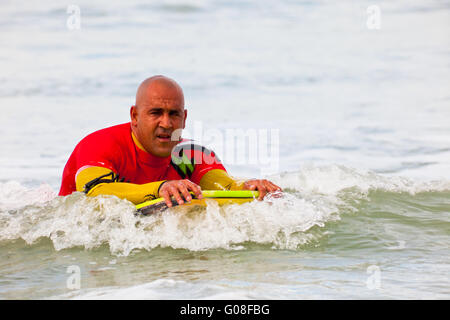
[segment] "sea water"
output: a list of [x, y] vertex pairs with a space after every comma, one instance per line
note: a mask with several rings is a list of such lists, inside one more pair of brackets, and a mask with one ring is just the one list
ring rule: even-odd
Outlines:
[[[77, 1], [71, 6], [50, 1], [4, 1], [0, 6], [0, 149], [0, 299], [446, 299], [450, 298], [450, 92], [450, 3], [446, 1], [180, 1], [129, 1], [118, 4], [105, 1]], [[205, 209], [173, 208], [163, 213], [145, 217], [135, 215], [132, 203], [113, 197], [89, 198], [80, 193], [58, 198], [62, 170], [76, 143], [89, 133], [111, 125], [127, 122], [138, 84], [156, 73], [171, 77], [183, 86], [188, 114], [185, 134], [194, 136], [197, 128], [204, 143], [217, 149], [231, 175], [244, 178], [265, 177], [284, 189], [282, 197], [267, 197], [265, 201], [220, 207], [212, 200]], [[225, 133], [239, 132], [265, 134], [273, 166], [264, 171], [269, 163], [244, 156], [242, 162], [228, 156], [230, 141]]]

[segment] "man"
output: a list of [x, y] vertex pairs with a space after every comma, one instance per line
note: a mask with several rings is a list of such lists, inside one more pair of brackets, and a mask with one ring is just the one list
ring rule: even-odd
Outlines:
[[131, 122], [96, 131], [86, 137], [77, 145], [65, 166], [59, 195], [64, 196], [76, 191], [84, 192], [89, 196], [96, 196], [101, 194], [114, 195], [137, 204], [153, 198], [163, 197], [168, 206], [172, 207], [171, 196], [180, 204], [192, 200], [191, 192], [198, 198], [202, 198], [202, 190], [259, 190], [259, 200], [263, 199], [266, 194], [282, 190], [270, 181], [254, 179], [246, 181], [238, 181], [229, 176], [225, 169], [213, 152], [203, 147], [181, 139], [181, 132], [185, 127], [187, 111], [184, 107], [184, 96], [181, 87], [172, 79], [162, 76], [154, 76], [143, 81], [137, 91], [135, 105], [130, 108]]

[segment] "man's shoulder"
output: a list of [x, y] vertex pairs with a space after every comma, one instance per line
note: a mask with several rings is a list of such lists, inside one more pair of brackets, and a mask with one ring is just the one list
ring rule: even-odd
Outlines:
[[77, 144], [76, 148], [79, 152], [82, 151], [97, 153], [103, 150], [117, 150], [116, 147], [124, 146], [130, 143], [131, 139], [131, 130], [130, 123], [124, 123], [122, 124], [116, 125], [98, 130], [87, 135]]
[[183, 138], [173, 149], [172, 154], [177, 154], [182, 152], [191, 151], [196, 151], [209, 154], [214, 151], [207, 146], [194, 140], [190, 139], [185, 139]]
[[[176, 163], [180, 162], [184, 162], [188, 160], [196, 164], [214, 164], [212, 163], [220, 164], [221, 162], [217, 155], [212, 149], [205, 145], [194, 140], [184, 139], [174, 147], [171, 154], [172, 162]], [[183, 158], [186, 156], [186, 159]]]

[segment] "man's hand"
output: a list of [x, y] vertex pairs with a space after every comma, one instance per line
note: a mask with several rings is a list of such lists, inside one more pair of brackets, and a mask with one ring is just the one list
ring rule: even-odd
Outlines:
[[163, 183], [160, 187], [159, 192], [159, 196], [164, 198], [165, 202], [168, 207], [172, 207], [172, 202], [171, 197], [173, 196], [180, 205], [184, 203], [183, 199], [182, 199], [181, 195], [183, 195], [184, 199], [188, 202], [192, 200], [192, 195], [191, 197], [190, 191], [192, 191], [196, 197], [196, 198], [201, 199], [202, 197], [201, 187], [187, 179], [183, 180], [170, 180]]
[[248, 180], [244, 183], [243, 190], [250, 190], [254, 191], [255, 190], [259, 191], [259, 195], [258, 200], [262, 200], [266, 195], [266, 194], [274, 192], [281, 192], [282, 190], [281, 188], [269, 181], [264, 179], [261, 180], [257, 179], [251, 179], [253, 180]]

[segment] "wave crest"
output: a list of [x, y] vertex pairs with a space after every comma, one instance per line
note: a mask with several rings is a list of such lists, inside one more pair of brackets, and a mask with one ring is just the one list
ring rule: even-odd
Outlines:
[[30, 245], [43, 237], [51, 240], [56, 250], [60, 250], [79, 246], [89, 250], [107, 244], [112, 254], [128, 256], [133, 250], [151, 250], [157, 247], [168, 247], [195, 251], [222, 248], [230, 250], [243, 249], [247, 243], [255, 243], [281, 249], [295, 249], [318, 241], [328, 232], [324, 227], [327, 222], [339, 220], [342, 214], [357, 211], [357, 203], [367, 198], [370, 191], [379, 190], [390, 192], [405, 192], [413, 194], [421, 192], [450, 190], [450, 181], [420, 182], [398, 177], [388, 177], [369, 172], [338, 166], [315, 167], [311, 166], [303, 168], [299, 172], [285, 173], [269, 178], [287, 191], [280, 198], [268, 197], [262, 202], [256, 201], [240, 205], [231, 205], [220, 207], [211, 199], [206, 208], [175, 207], [164, 212], [148, 216], [136, 216], [133, 203], [112, 196], [88, 197], [81, 193], [75, 193], [66, 197], [57, 197], [49, 186], [44, 185], [36, 189], [27, 189], [18, 183], [10, 182], [0, 185], [0, 241], [23, 239]]

